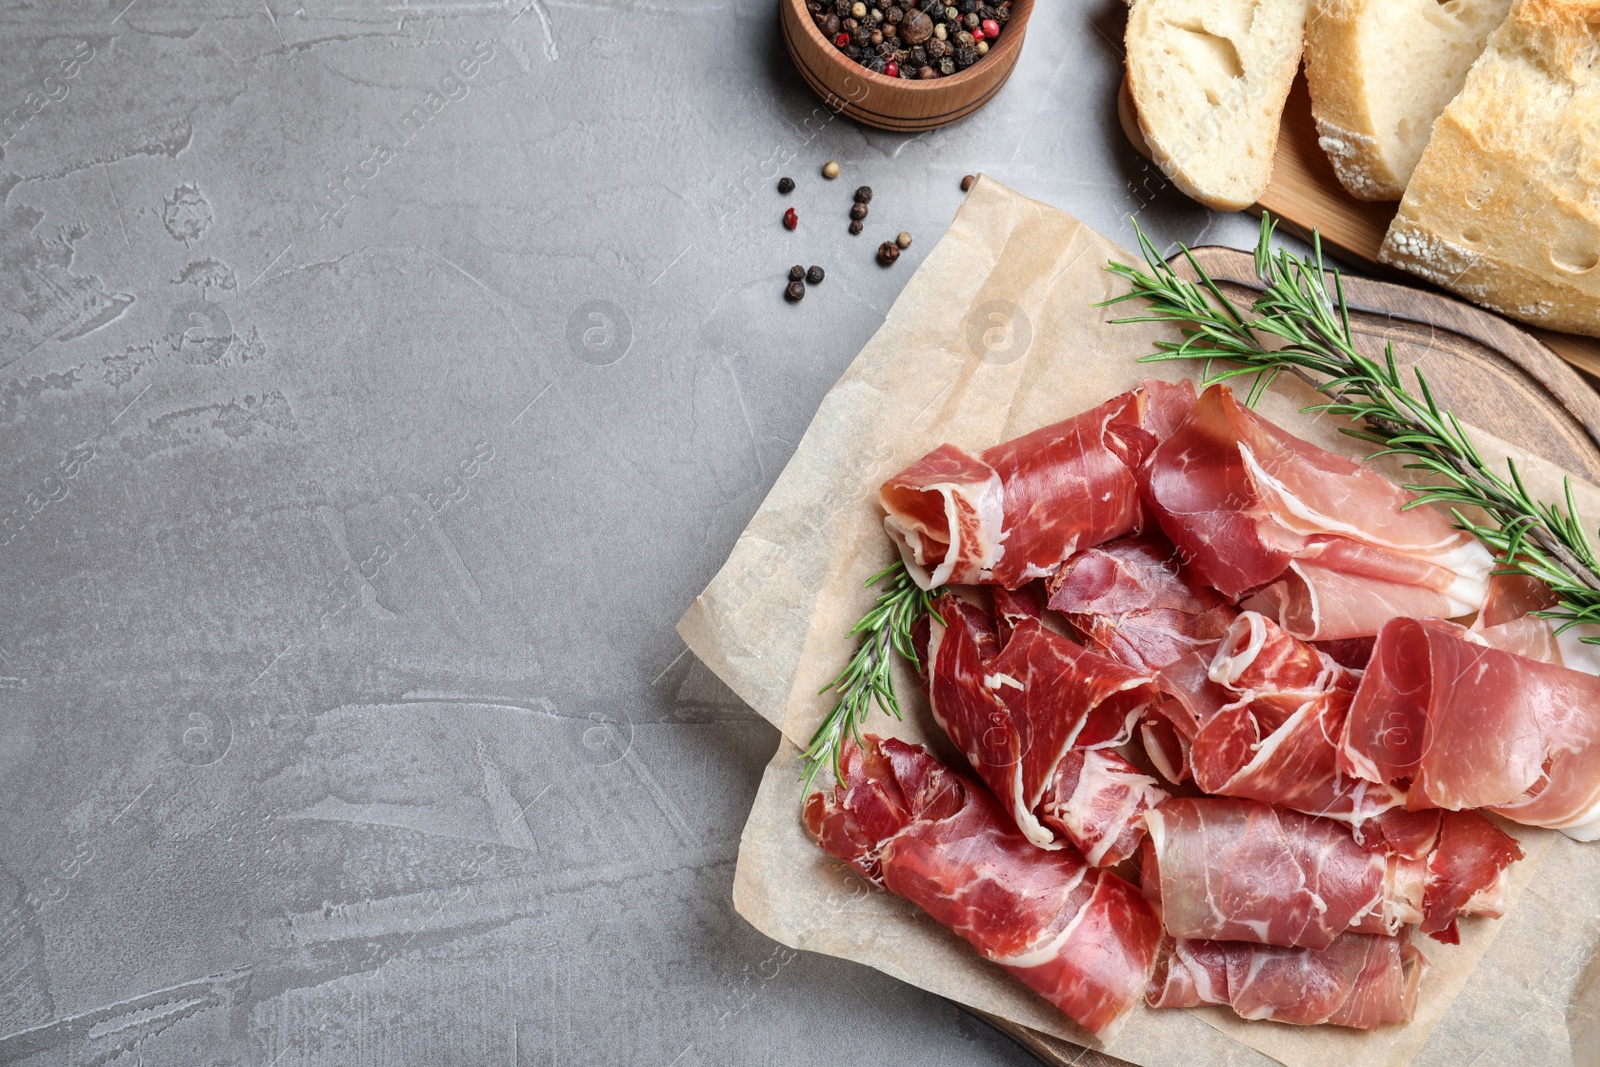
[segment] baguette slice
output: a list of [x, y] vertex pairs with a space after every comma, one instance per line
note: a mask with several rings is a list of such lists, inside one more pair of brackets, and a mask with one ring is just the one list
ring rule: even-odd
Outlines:
[[1321, 144], [1347, 191], [1362, 200], [1400, 200], [1428, 141], [1435, 120], [1461, 88], [1474, 61], [1483, 53], [1489, 34], [1505, 20], [1513, 0], [1312, 0], [1306, 31], [1306, 73]]
[[1457, 98], [1442, 113], [1379, 253], [1381, 259], [1511, 317], [1554, 329], [1600, 336], [1600, 0], [1519, 0], [1510, 17], [1493, 35]]
[[1239, 210], [1256, 202], [1268, 186], [1284, 103], [1301, 60], [1307, 0], [1133, 0], [1126, 36], [1128, 82], [1138, 112], [1139, 124], [1155, 162], [1182, 191], [1212, 208]]

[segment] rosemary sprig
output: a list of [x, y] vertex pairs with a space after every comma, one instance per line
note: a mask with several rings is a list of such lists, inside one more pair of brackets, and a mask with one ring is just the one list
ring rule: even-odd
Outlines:
[[848, 636], [861, 638], [858, 649], [844, 670], [819, 693], [839, 692], [839, 700], [813, 736], [802, 758], [805, 764], [802, 794], [808, 791], [815, 776], [824, 765], [831, 764], [836, 774], [842, 775], [842, 754], [846, 735], [859, 741], [859, 729], [874, 704], [897, 719], [902, 717], [891, 671], [895, 653], [916, 665], [918, 660], [912, 643], [912, 629], [943, 589], [924, 591], [914, 583], [902, 562], [897, 562], [866, 581], [867, 588], [885, 582], [875, 604], [853, 627]]
[[[1131, 291], [1105, 303], [1147, 300], [1149, 313], [1114, 321], [1175, 323], [1183, 328], [1182, 342], [1161, 342], [1147, 360], [1205, 359], [1205, 385], [1255, 375], [1246, 402], [1253, 406], [1279, 373], [1291, 372], [1330, 398], [1305, 410], [1347, 416], [1361, 424], [1342, 431], [1380, 447], [1372, 456], [1397, 455], [1411, 459], [1404, 467], [1433, 477], [1405, 487], [1420, 496], [1412, 506], [1433, 502], [1450, 506], [1459, 528], [1477, 537], [1499, 556], [1499, 573], [1521, 573], [1543, 580], [1554, 590], [1559, 604], [1538, 616], [1560, 622], [1558, 632], [1580, 624], [1600, 624], [1600, 567], [1578, 517], [1569, 479], [1562, 503], [1532, 499], [1514, 462], [1508, 460], [1504, 474], [1491, 469], [1469, 440], [1454, 415], [1440, 408], [1422, 372], [1416, 369], [1414, 393], [1396, 363], [1392, 344], [1386, 345], [1382, 361], [1366, 356], [1356, 347], [1340, 275], [1325, 269], [1319, 234], [1313, 233], [1314, 256], [1302, 260], [1270, 244], [1276, 223], [1265, 213], [1254, 261], [1265, 288], [1246, 312], [1233, 303], [1184, 247], [1181, 253], [1198, 280], [1183, 279], [1134, 224], [1149, 272], [1114, 262], [1107, 269], [1130, 283]], [[1488, 521], [1468, 519], [1463, 509], [1478, 509]], [[1215, 360], [1234, 365], [1214, 369]]]

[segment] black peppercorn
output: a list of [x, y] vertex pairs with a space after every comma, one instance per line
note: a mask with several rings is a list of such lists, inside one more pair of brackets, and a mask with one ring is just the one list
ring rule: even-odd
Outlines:
[[795, 184], [792, 178], [786, 176], [780, 178], [777, 187], [780, 194], [786, 195], [792, 192], [795, 187]]
[[955, 66], [960, 69], [965, 69], [977, 61], [978, 55], [974, 49], [969, 47], [959, 47], [955, 49], [954, 58]]
[[908, 64], [917, 68], [921, 68], [928, 65], [928, 56], [925, 49], [921, 47], [914, 47], [909, 50], [908, 55], [905, 61]]
[[868, 214], [868, 206], [864, 203], [858, 202], [853, 204], [850, 213], [850, 217], [855, 220], [860, 220], [865, 218]]
[[789, 282], [786, 288], [785, 293], [786, 298], [792, 302], [797, 302], [803, 299], [805, 294], [805, 282], [798, 280]]
[[822, 32], [831, 40], [836, 37], [840, 31], [841, 27], [839, 16], [833, 13], [830, 13], [825, 16], [820, 25]]
[[856, 190], [854, 194], [854, 202], [862, 204], [867, 204], [871, 202], [873, 196], [873, 192], [870, 186], [863, 185]]
[[799, 264], [793, 266], [789, 272], [789, 277], [790, 281], [798, 281], [803, 279], [806, 273], [805, 268]]
[[879, 247], [877, 253], [877, 259], [880, 265], [887, 267], [896, 262], [900, 254], [900, 249], [894, 241], [885, 241]]
[[823, 281], [825, 276], [823, 268], [817, 265], [813, 265], [806, 271], [805, 276], [807, 282], [811, 285], [818, 285]]
[[859, 220], [852, 220], [849, 225], [849, 233], [852, 235], [859, 235], [863, 229], [863, 223]]
[[933, 34], [933, 20], [923, 11], [912, 11], [906, 15], [899, 25], [899, 36], [913, 46], [926, 42]]

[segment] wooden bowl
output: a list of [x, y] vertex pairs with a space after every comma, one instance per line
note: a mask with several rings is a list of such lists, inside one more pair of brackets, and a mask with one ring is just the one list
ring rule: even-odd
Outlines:
[[892, 131], [919, 132], [945, 126], [971, 114], [994, 96], [1009, 77], [1019, 57], [1033, 0], [1014, 0], [1012, 13], [999, 38], [976, 64], [952, 76], [923, 81], [894, 78], [874, 72], [847, 57], [822, 35], [807, 11], [804, 0], [780, 0], [780, 21], [785, 43], [796, 68], [830, 109], [869, 126]]

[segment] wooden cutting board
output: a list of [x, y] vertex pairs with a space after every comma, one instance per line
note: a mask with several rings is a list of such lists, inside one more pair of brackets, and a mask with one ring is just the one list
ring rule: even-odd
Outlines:
[[[1339, 182], [1330, 161], [1320, 148], [1304, 76], [1297, 78], [1285, 108], [1271, 183], [1254, 210], [1265, 210], [1289, 224], [1284, 228], [1308, 240], [1313, 228], [1320, 230], [1323, 241], [1381, 277], [1407, 278], [1410, 285], [1426, 285], [1421, 280], [1377, 263], [1378, 252], [1398, 205], [1392, 202], [1367, 202], [1354, 199]], [[1580, 370], [1600, 378], [1600, 339], [1523, 327]]]
[[[1441, 403], [1465, 420], [1562, 466], [1575, 476], [1600, 485], [1600, 395], [1575, 371], [1521, 327], [1454, 298], [1393, 283], [1348, 277], [1345, 284], [1353, 331], [1365, 351], [1380, 355], [1386, 342], [1393, 342], [1400, 365], [1420, 367]], [[1126, 1062], [991, 1016], [980, 1016], [1052, 1067], [1127, 1067]], [[1247, 304], [1259, 290], [1250, 253], [1208, 246], [1193, 251], [1198, 262], [1219, 283], [1230, 298]], [[1586, 516], [1592, 525], [1600, 516]]]

